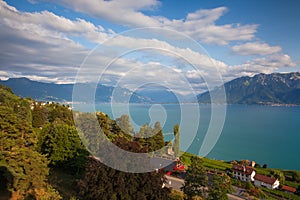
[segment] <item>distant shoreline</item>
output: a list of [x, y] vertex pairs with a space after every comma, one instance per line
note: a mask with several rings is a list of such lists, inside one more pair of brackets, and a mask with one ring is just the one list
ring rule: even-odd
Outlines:
[[[132, 103], [118, 102], [114, 103], [108, 102], [97, 102], [93, 103], [81, 102], [73, 102], [68, 101], [64, 102], [57, 102], [55, 103], [68, 104], [76, 104], [74, 105], [83, 104], [117, 104], [121, 105], [123, 104], [142, 105], [153, 105], [157, 104], [168, 105], [173, 105], [171, 104], [177, 105], [184, 104], [188, 105], [189, 104], [193, 105], [197, 104], [202, 105], [211, 105], [211, 103], [206, 103], [188, 102], [183, 102], [177, 103], [179, 102], [173, 102], [147, 103]], [[225, 105], [236, 105], [259, 106], [268, 106], [277, 107], [275, 106], [282, 107], [296, 107], [300, 106], [300, 104], [289, 104], [273, 103], [269, 102], [271, 103], [257, 103], [253, 104], [239, 103], [226, 103]], [[223, 103], [213, 103], [213, 105], [224, 105]], [[45, 102], [47, 102], [46, 100]]]

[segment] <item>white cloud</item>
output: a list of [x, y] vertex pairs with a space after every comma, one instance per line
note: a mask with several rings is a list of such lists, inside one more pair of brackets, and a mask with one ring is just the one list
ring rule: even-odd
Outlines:
[[[0, 0], [0, 23], [1, 27], [0, 36], [0, 58], [1, 62], [0, 71], [0, 78], [25, 76], [34, 80], [61, 83], [68, 83], [73, 82], [80, 65], [89, 52], [87, 48], [74, 41], [72, 37], [82, 37], [91, 42], [101, 42], [115, 33], [111, 30], [106, 30], [101, 26], [97, 26], [92, 23], [82, 19], [71, 20], [47, 11], [31, 13], [20, 11]], [[160, 55], [151, 55], [149, 60], [143, 61], [139, 60], [141, 53], [135, 58], [125, 56], [118, 59], [114, 64], [113, 68], [108, 69], [103, 77], [104, 84], [115, 84], [120, 78], [125, 77], [129, 88], [132, 84], [145, 81], [163, 81], [169, 84], [175, 85], [179, 92], [186, 93], [185, 87], [181, 87], [184, 82], [177, 81], [184, 76], [191, 82], [192, 86], [200, 91], [206, 86], [202, 78], [207, 76], [214, 85], [219, 85], [214, 69], [216, 67], [223, 76], [225, 81], [244, 75], [251, 75], [262, 72], [273, 72], [281, 67], [287, 67], [296, 65], [289, 56], [284, 54], [276, 54], [263, 58], [256, 58], [241, 65], [231, 66], [221, 61], [211, 58], [204, 53], [198, 52], [190, 48], [186, 48], [169, 42], [153, 38], [148, 38], [144, 34], [144, 38], [125, 36], [118, 37], [106, 44], [109, 49], [101, 56], [93, 58], [89, 64], [93, 66], [99, 66], [99, 70], [121, 50], [128, 50], [151, 47]], [[155, 22], [164, 27], [172, 27], [204, 41], [222, 44], [235, 40], [248, 40], [252, 38], [256, 30], [256, 25], [245, 26], [229, 24], [220, 26], [214, 23], [227, 11], [225, 7], [208, 10], [201, 10], [188, 14], [186, 19], [170, 20], [163, 17], [150, 17]], [[135, 6], [131, 7], [136, 1], [121, 1], [116, 5], [116, 1], [105, 1], [104, 8], [108, 3], [111, 9], [119, 5], [119, 9], [130, 10], [130, 12], [143, 14], [139, 10], [150, 9], [158, 5], [157, 1], [138, 2]], [[95, 72], [91, 70], [87, 73], [82, 81], [91, 80], [96, 80]], [[96, 1], [87, 1], [85, 6], [94, 5], [97, 11]], [[167, 64], [163, 62], [163, 56], [171, 58]], [[74, 6], [79, 6], [80, 1], [75, 1]], [[133, 73], [129, 73], [133, 67], [137, 67]], [[190, 64], [194, 65], [199, 68], [191, 68]], [[191, 61], [188, 65], [184, 59]], [[135, 26], [139, 23], [137, 19]], [[163, 75], [163, 80], [159, 76]]]
[[273, 67], [277, 68], [284, 67], [292, 67], [296, 66], [296, 63], [292, 61], [291, 57], [289, 55], [285, 54], [276, 54], [266, 57], [254, 59], [251, 63], [255, 64], [256, 65], [260, 65], [266, 67]]
[[64, 17], [55, 15], [55, 14], [48, 11], [36, 12], [32, 13], [26, 12], [20, 12], [15, 8], [9, 5], [5, 2], [1, 0], [0, 2], [1, 10], [1, 19], [0, 21], [2, 25], [5, 25], [16, 30], [26, 32], [31, 32], [33, 36], [31, 39], [40, 39], [40, 37], [35, 38], [34, 35], [44, 36], [48, 38], [52, 38], [67, 39], [68, 36], [81, 36], [85, 37], [91, 41], [97, 43], [103, 42], [105, 40], [110, 37], [111, 33], [106, 32], [103, 27], [95, 25], [82, 19], [71, 20]]
[[73, 41], [71, 37], [82, 37], [92, 42], [101, 42], [106, 39], [112, 34], [110, 31], [106, 32], [101, 26], [97, 26], [82, 19], [70, 20], [64, 17], [59, 16], [47, 11], [30, 13], [28, 12], [21, 12], [9, 5], [4, 1], [0, 1], [0, 27], [1, 25], [0, 38], [1, 43], [0, 50], [0, 55], [1, 63], [0, 70], [5, 70], [11, 73], [11, 77], [22, 72], [23, 76], [31, 77], [38, 80], [37, 75], [46, 81], [54, 81], [59, 82], [63, 81], [68, 82], [73, 81], [79, 66], [89, 51], [88, 49], [77, 42]]
[[263, 42], [249, 42], [241, 45], [237, 45], [232, 47], [232, 51], [237, 54], [242, 55], [265, 55], [277, 53], [281, 51], [282, 50], [280, 46], [270, 46], [267, 44]]
[[179, 20], [167, 21], [161, 26], [167, 26], [165, 27], [173, 28], [187, 34], [192, 37], [205, 43], [210, 43], [222, 45], [225, 45], [232, 41], [247, 40], [251, 40], [256, 32], [258, 25], [250, 25], [232, 24], [216, 25], [216, 22], [227, 10], [226, 6], [213, 9], [199, 10], [193, 13], [189, 13], [185, 19]]
[[184, 19], [168, 19], [162, 16], [147, 16], [141, 11], [152, 9], [157, 7], [161, 4], [156, 0], [137, 1], [131, 0], [115, 0], [105, 1], [106, 0], [93, 1], [73, 0], [75, 1], [62, 0], [64, 1], [55, 1], [57, 3], [72, 9], [76, 11], [88, 14], [98, 18], [107, 20], [124, 26], [133, 27], [160, 27], [173, 29], [186, 34], [202, 42], [223, 45], [227, 44], [232, 41], [250, 40], [254, 37], [258, 25], [254, 24], [250, 25], [232, 24], [217, 25], [216, 22], [227, 10], [226, 6], [212, 9], [201, 9], [189, 14]]
[[60, 1], [55, 1], [58, 3], [73, 9], [76, 11], [84, 13], [119, 24], [130, 26], [157, 26], [159, 25], [158, 21], [150, 17], [143, 14], [140, 10], [147, 10], [152, 9], [159, 6], [160, 2], [156, 0], [145, 0], [141, 1], [129, 0], [119, 0], [107, 1], [103, 0], [93, 1], [89, 1], [75, 0], [71, 1], [65, 0]]
[[277, 71], [283, 67], [292, 67], [296, 66], [296, 65], [288, 55], [284, 54], [275, 54], [265, 57], [261, 58], [257, 58], [240, 65], [229, 66], [224, 74], [222, 74], [225, 80], [230, 80], [243, 76], [252, 76], [256, 74], [261, 73], [269, 74]]

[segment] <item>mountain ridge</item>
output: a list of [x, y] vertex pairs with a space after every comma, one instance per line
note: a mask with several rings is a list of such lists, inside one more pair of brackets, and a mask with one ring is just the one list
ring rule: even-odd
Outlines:
[[[232, 104], [287, 104], [300, 105], [300, 72], [292, 72], [290, 73], [284, 73], [262, 74], [258, 74], [252, 77], [245, 76], [235, 79], [224, 84], [225, 91], [227, 100], [227, 103]], [[210, 103], [210, 92], [205, 92], [198, 95], [198, 102], [203, 103]], [[216, 87], [211, 93], [218, 99], [220, 96], [221, 87]]]
[[[72, 98], [73, 88], [74, 84], [63, 84], [47, 83], [36, 81], [34, 81], [24, 77], [19, 78], [11, 78], [4, 81], [0, 79], [0, 83], [11, 88], [15, 94], [24, 98], [29, 97], [38, 101], [44, 101], [67, 102], [71, 102]], [[95, 102], [110, 102], [114, 88], [115, 87], [98, 84], [96, 91], [95, 98]], [[148, 98], [137, 94], [136, 93], [124, 88], [118, 88], [119, 94], [124, 96], [130, 93], [131, 95], [130, 101], [133, 103], [147, 103], [152, 101]], [[93, 87], [89, 84], [84, 83], [80, 83], [80, 86], [83, 86], [83, 88], [90, 88]], [[122, 99], [121, 95], [118, 99]]]

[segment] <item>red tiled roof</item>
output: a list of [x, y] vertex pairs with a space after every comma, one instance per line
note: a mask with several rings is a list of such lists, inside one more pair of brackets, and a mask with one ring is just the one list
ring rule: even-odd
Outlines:
[[259, 181], [273, 185], [275, 183], [276, 179], [266, 176], [259, 174], [255, 174], [254, 179]]
[[282, 190], [283, 190], [294, 193], [296, 192], [296, 188], [291, 187], [289, 186], [284, 185], [282, 186]]
[[252, 167], [248, 166], [237, 165], [233, 165], [232, 167], [232, 171], [234, 171], [242, 173], [247, 175], [251, 175], [254, 170]]

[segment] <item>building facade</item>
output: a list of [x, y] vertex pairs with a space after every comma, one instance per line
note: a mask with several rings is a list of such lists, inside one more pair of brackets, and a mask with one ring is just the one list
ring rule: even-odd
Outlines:
[[260, 174], [256, 174], [254, 177], [254, 185], [257, 186], [261, 187], [265, 187], [269, 189], [274, 189], [278, 188], [280, 184], [278, 179], [276, 179], [266, 176]]
[[233, 176], [234, 178], [242, 181], [249, 182], [254, 181], [255, 171], [252, 167], [248, 166], [237, 165], [233, 165], [232, 168]]

